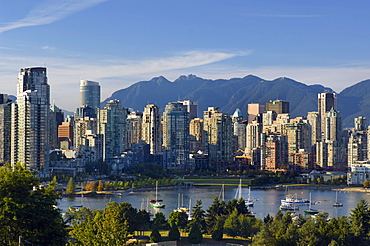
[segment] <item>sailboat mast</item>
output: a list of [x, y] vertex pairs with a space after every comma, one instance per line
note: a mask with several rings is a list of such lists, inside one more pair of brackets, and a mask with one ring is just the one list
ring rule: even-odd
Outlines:
[[156, 202], [158, 199], [158, 181], [156, 181]]
[[224, 201], [224, 184], [222, 184], [222, 201]]

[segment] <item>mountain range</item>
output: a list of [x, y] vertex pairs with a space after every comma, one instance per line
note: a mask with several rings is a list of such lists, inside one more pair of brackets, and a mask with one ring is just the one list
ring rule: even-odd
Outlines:
[[[175, 102], [179, 100], [190, 100], [198, 102], [198, 115], [202, 118], [202, 113], [209, 107], [219, 107], [221, 112], [232, 114], [238, 108], [242, 111], [243, 115], [247, 116], [248, 103], [265, 103], [269, 101], [278, 99], [286, 101], [290, 103], [290, 111], [291, 117], [306, 116], [309, 111], [317, 111], [317, 94], [326, 91], [333, 91], [332, 89], [321, 85], [309, 85], [284, 77], [279, 78], [272, 80], [265, 80], [254, 75], [250, 75], [240, 78], [210, 80], [201, 78], [194, 75], [187, 76], [181, 76], [172, 82], [162, 76], [153, 78], [149, 81], [140, 81], [126, 88], [115, 91], [111, 96], [102, 102], [101, 106], [104, 107], [106, 102], [112, 99], [116, 99], [120, 100], [123, 106], [137, 110], [142, 111], [147, 104], [152, 103], [158, 105], [163, 110], [168, 102]], [[342, 117], [343, 127], [353, 127], [353, 117], [364, 116], [370, 119], [370, 80], [365, 80], [349, 87], [337, 94], [337, 105]]]

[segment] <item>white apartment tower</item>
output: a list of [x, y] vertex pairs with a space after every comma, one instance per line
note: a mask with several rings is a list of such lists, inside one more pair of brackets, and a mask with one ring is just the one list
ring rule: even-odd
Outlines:
[[161, 120], [160, 111], [158, 106], [154, 104], [149, 104], [147, 105], [146, 105], [143, 112], [142, 123], [142, 138], [146, 143], [150, 145], [150, 154], [156, 154], [162, 151], [161, 140]]
[[21, 69], [18, 77], [17, 94], [17, 103], [12, 106], [12, 123], [11, 146], [11, 164], [13, 165], [18, 162], [25, 163], [30, 170], [37, 170], [40, 175], [48, 175], [49, 159], [49, 141], [50, 127], [49, 123], [50, 101], [50, 88], [47, 82], [46, 68], [42, 67], [29, 68]]

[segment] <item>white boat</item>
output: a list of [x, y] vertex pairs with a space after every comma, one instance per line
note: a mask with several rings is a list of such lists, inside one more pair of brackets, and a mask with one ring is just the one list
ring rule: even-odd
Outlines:
[[[188, 212], [190, 209], [187, 207], [183, 205], [183, 194], [178, 193], [178, 205], [177, 209], [173, 210], [176, 212]], [[181, 195], [181, 206], [180, 203], [180, 197]]]
[[332, 205], [335, 207], [342, 207], [343, 205], [343, 204], [338, 202], [338, 191], [336, 191], [336, 199], [334, 204]]
[[299, 210], [299, 207], [294, 204], [281, 204], [280, 206], [280, 210]]
[[251, 198], [251, 188], [249, 185], [249, 189], [248, 198], [249, 199], [245, 200], [245, 206], [252, 207], [254, 206], [254, 202]]
[[310, 204], [310, 201], [307, 199], [302, 198], [298, 198], [298, 196], [296, 192], [295, 194], [289, 195], [287, 195], [285, 199], [281, 200], [281, 204], [289, 204], [302, 205], [306, 205]]

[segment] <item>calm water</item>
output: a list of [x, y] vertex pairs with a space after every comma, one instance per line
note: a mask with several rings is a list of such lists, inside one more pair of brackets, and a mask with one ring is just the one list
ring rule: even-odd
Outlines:
[[[312, 201], [318, 201], [311, 207], [320, 211], [329, 213], [329, 217], [348, 216], [351, 210], [356, 206], [360, 199], [364, 199], [370, 202], [370, 195], [362, 192], [338, 192], [338, 202], [342, 203], [344, 207], [332, 207], [335, 200], [336, 192], [331, 190], [301, 189], [290, 189], [288, 194], [297, 193], [300, 198], [309, 198], [310, 192], [312, 195]], [[182, 194], [180, 200], [181, 204], [183, 200], [183, 205], [188, 206], [190, 201], [193, 207], [197, 200], [202, 200], [202, 205], [205, 210], [211, 205], [215, 197], [220, 195], [221, 187], [195, 187], [190, 189], [178, 188], [163, 190], [159, 190], [158, 198], [163, 200], [166, 205], [165, 209], [157, 209], [149, 208], [152, 212], [159, 211], [163, 212], [167, 216], [171, 212], [178, 207], [178, 194]], [[121, 196], [116, 195], [109, 197], [103, 197], [89, 198], [85, 197], [65, 198], [59, 200], [59, 208], [65, 211], [71, 206], [76, 206], [81, 205], [93, 209], [103, 209], [108, 202], [113, 201], [118, 203], [127, 202], [137, 209], [147, 209], [147, 200], [155, 198], [155, 191], [141, 191], [132, 193], [126, 192], [121, 192]], [[251, 210], [255, 213], [257, 217], [262, 219], [268, 214], [273, 215], [278, 211], [280, 204], [280, 200], [285, 198], [286, 191], [275, 189], [252, 189], [251, 194], [251, 198], [256, 200]], [[226, 201], [233, 199], [237, 191], [237, 187], [232, 188], [225, 188], [224, 196]], [[242, 188], [242, 195], [245, 200], [248, 196], [248, 187]], [[308, 205], [302, 205], [297, 213], [303, 214]]]

